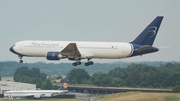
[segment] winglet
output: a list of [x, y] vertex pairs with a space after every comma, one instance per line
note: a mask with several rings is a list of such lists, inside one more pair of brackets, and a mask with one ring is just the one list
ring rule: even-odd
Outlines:
[[143, 30], [135, 40], [130, 43], [132, 43], [142, 45], [148, 45], [152, 46], [154, 41], [157, 34], [163, 18], [163, 16], [157, 16], [147, 27]]

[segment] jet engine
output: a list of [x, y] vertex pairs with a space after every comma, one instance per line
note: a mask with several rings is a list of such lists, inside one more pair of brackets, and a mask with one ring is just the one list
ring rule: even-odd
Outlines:
[[48, 52], [46, 56], [46, 59], [49, 60], [59, 60], [65, 58], [67, 58], [67, 56], [62, 55], [58, 52]]

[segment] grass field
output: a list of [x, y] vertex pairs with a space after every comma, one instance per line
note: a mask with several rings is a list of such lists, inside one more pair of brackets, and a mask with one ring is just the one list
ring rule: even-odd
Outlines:
[[[134, 92], [128, 92], [126, 93], [120, 93], [105, 95], [101, 95], [93, 97], [90, 98], [94, 99], [97, 99], [99, 101], [180, 101], [180, 93], [150, 93]], [[36, 101], [84, 101], [82, 100], [81, 100], [73, 98], [69, 99], [65, 98], [64, 99], [60, 98], [43, 98], [41, 99], [33, 99]], [[30, 99], [31, 100], [25, 99], [13, 99], [16, 101], [33, 101]], [[3, 98], [0, 98], [0, 101], [9, 101]]]
[[[65, 99], [59, 98], [43, 98], [41, 99], [32, 99], [34, 100], [30, 99], [13, 99], [12, 101], [83, 101], [78, 99], [73, 98], [67, 99], [69, 98], [63, 98]], [[9, 100], [3, 98], [0, 98], [0, 101], [11, 101]]]
[[99, 96], [95, 98], [95, 97], [93, 98], [98, 100], [101, 101], [180, 101], [180, 92], [179, 94], [177, 93], [150, 93], [134, 92], [130, 92], [126, 93], [121, 93], [106, 95]]

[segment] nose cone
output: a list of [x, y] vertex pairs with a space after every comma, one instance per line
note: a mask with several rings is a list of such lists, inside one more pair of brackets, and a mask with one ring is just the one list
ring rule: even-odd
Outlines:
[[8, 49], [13, 53], [16, 54], [16, 53], [13, 48], [13, 46]]
[[9, 49], [11, 52], [20, 56], [24, 56], [18, 52], [18, 50], [15, 45], [9, 48]]

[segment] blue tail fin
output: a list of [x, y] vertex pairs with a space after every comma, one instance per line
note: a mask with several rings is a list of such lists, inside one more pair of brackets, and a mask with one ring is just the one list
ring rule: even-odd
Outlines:
[[163, 16], [158, 16], [145, 28], [135, 40], [130, 43], [132, 43], [142, 45], [148, 45], [152, 46], [154, 41], [159, 29], [161, 23], [163, 18]]
[[57, 90], [68, 90], [68, 86], [69, 82], [68, 78], [66, 78], [63, 83], [62, 86]]

